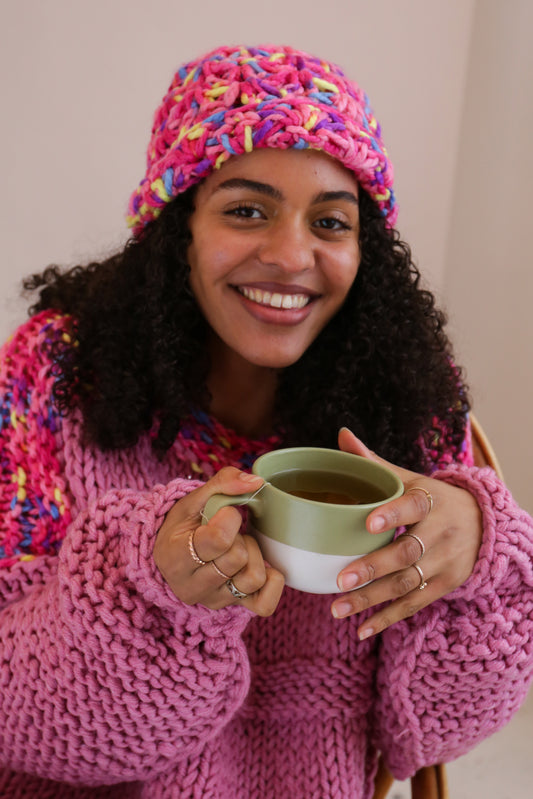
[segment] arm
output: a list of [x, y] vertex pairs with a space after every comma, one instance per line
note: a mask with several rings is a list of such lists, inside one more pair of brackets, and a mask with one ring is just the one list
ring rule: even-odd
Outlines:
[[[461, 465], [445, 457], [431, 479], [386, 463], [402, 478], [406, 488], [421, 487], [434, 497], [430, 506], [422, 490], [408, 493], [369, 515], [367, 525], [372, 532], [382, 517], [384, 527], [409, 525], [424, 545], [423, 553], [417, 540], [400, 534], [392, 544], [354, 562], [338, 576], [342, 586], [349, 577], [360, 583], [374, 581], [333, 602], [333, 610], [346, 603], [345, 615], [364, 611], [358, 631], [361, 639], [380, 632], [375, 714], [376, 746], [381, 749], [391, 770], [399, 778], [407, 777], [420, 767], [458, 757], [505, 724], [523, 701], [533, 675], [533, 565], [533, 521], [516, 503], [492, 469], [471, 467], [468, 430]], [[373, 459], [381, 460], [347, 430], [338, 437], [342, 448]], [[425, 582], [420, 591], [421, 579], [412, 564], [420, 564]]]
[[397, 779], [407, 778], [423, 765], [448, 761], [462, 755], [507, 723], [523, 701], [533, 676], [533, 523], [530, 517], [516, 505], [508, 491], [492, 470], [452, 466], [433, 475], [438, 479], [466, 489], [477, 499], [483, 517], [483, 540], [474, 571], [466, 582], [445, 598], [431, 604], [413, 616], [392, 626], [382, 634], [378, 674], [376, 718], [378, 744]]
[[[43, 317], [26, 325], [4, 350], [0, 387], [2, 414], [1, 530], [0, 603], [0, 766], [29, 771], [57, 780], [95, 784], [140, 779], [200, 750], [242, 703], [248, 687], [248, 660], [240, 637], [250, 612], [234, 606], [215, 611], [180, 603], [161, 578], [151, 556], [154, 538], [172, 504], [196, 485], [182, 479], [145, 491], [113, 490], [94, 500], [88, 508], [73, 508], [68, 488], [61, 483], [63, 423], [51, 399], [52, 374], [43, 342]], [[22, 486], [11, 478], [24, 474]]]

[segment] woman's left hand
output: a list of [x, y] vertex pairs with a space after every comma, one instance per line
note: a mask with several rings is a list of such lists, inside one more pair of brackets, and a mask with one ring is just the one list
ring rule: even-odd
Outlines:
[[[340, 572], [337, 582], [342, 591], [350, 591], [332, 603], [332, 614], [338, 618], [343, 618], [388, 601], [388, 604], [369, 617], [358, 629], [360, 640], [379, 633], [399, 620], [409, 617], [436, 600], [448, 594], [466, 581], [474, 569], [482, 539], [482, 515], [476, 500], [468, 491], [390, 464], [374, 454], [349, 429], [343, 428], [339, 434], [339, 449], [383, 463], [400, 477], [405, 487], [405, 495], [374, 510], [367, 518], [367, 530], [375, 533], [395, 527], [406, 526], [408, 532], [415, 534], [423, 544], [424, 553], [418, 540], [410, 535], [401, 535], [392, 543], [356, 560]], [[415, 486], [426, 490], [411, 491]]]

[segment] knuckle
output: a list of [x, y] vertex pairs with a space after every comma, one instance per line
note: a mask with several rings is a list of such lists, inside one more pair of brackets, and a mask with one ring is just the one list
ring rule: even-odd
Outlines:
[[413, 491], [408, 494], [411, 503], [417, 513], [424, 517], [428, 514], [428, 500], [425, 494], [421, 491], [417, 490], [418, 491]]
[[354, 612], [360, 612], [368, 609], [371, 604], [369, 596], [365, 593], [359, 591], [355, 591], [350, 594], [350, 599], [352, 603]]
[[414, 582], [411, 578], [409, 574], [402, 573], [398, 575], [394, 578], [393, 585], [393, 592], [396, 597], [400, 597], [405, 595], [412, 591], [414, 587]]
[[235, 478], [239, 475], [240, 471], [236, 467], [230, 466], [225, 466], [218, 471], [210, 480], [209, 482], [213, 485], [217, 486], [222, 483], [225, 483]]
[[413, 603], [409, 603], [404, 606], [404, 618], [408, 618], [413, 616], [421, 609], [421, 605]]
[[235, 539], [236, 531], [233, 527], [222, 523], [211, 524], [211, 542], [216, 550], [222, 553], [227, 551], [232, 545]]
[[362, 566], [361, 572], [362, 574], [362, 582], [365, 583], [370, 582], [374, 580], [376, 576], [376, 569], [374, 563], [367, 563]]
[[247, 560], [246, 577], [248, 583], [254, 587], [253, 590], [256, 591], [262, 587], [266, 581], [266, 572], [264, 563], [258, 562], [253, 563]]
[[399, 526], [401, 521], [400, 516], [400, 508], [394, 502], [386, 507], [386, 513], [384, 512], [388, 527], [395, 527]]
[[418, 560], [421, 552], [420, 544], [414, 539], [408, 536], [400, 536], [401, 542], [401, 551], [402, 557], [406, 566], [413, 564]]

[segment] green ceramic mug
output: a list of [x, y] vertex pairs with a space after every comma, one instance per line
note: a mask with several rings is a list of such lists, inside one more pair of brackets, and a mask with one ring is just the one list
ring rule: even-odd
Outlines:
[[352, 561], [389, 543], [394, 535], [394, 529], [372, 535], [366, 530], [365, 523], [368, 514], [377, 507], [403, 494], [403, 483], [393, 472], [382, 465], [359, 456], [332, 449], [301, 447], [277, 450], [264, 454], [255, 461], [251, 472], [264, 478], [266, 484], [256, 492], [233, 496], [218, 494], [211, 497], [204, 510], [204, 521], [208, 520], [222, 507], [228, 505], [243, 505], [249, 509], [248, 530], [257, 540], [265, 560], [284, 574], [288, 586], [307, 592], [321, 594], [338, 592], [337, 574]]

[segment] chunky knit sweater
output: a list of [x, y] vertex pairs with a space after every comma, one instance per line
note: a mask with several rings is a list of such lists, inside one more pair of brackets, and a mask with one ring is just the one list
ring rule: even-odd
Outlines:
[[285, 589], [276, 614], [263, 620], [238, 605], [217, 611], [183, 605], [164, 584], [152, 560], [153, 541], [168, 509], [224, 463], [247, 467], [258, 454], [277, 445], [277, 440], [245, 441], [207, 417], [190, 418], [163, 462], [154, 457], [148, 435], [130, 450], [105, 453], [84, 442], [78, 414], [59, 415], [52, 398], [54, 375], [49, 346], [68, 334], [59, 315], [41, 313], [20, 328], [2, 350], [0, 391], [0, 796], [52, 798], [235, 799], [366, 799], [371, 796], [378, 749], [398, 779], [406, 778], [422, 765], [455, 758], [504, 725], [521, 704], [532, 676], [533, 523], [490, 469], [469, 466], [467, 451], [458, 456], [463, 463], [440, 464], [436, 477], [467, 489], [477, 498], [483, 514], [484, 538], [475, 571], [461, 588], [375, 638], [359, 642], [355, 631], [362, 618], [332, 619], [330, 598]]

